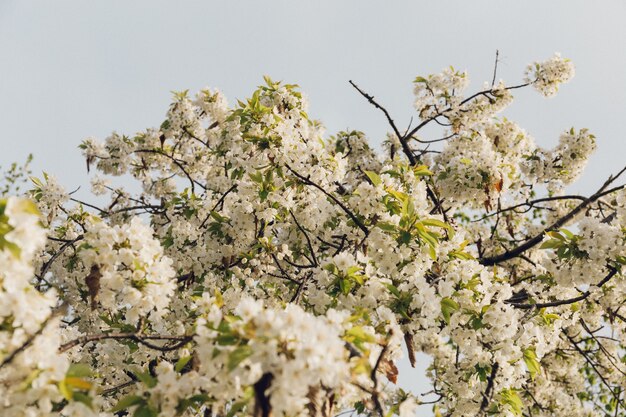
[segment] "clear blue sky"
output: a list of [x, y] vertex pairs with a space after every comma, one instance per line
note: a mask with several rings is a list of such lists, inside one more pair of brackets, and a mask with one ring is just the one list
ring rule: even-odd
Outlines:
[[[311, 100], [311, 116], [322, 120], [330, 133], [347, 128], [363, 130], [378, 144], [388, 129], [384, 119], [350, 87], [347, 80], [352, 79], [386, 105], [400, 125], [406, 125], [413, 114], [411, 82], [416, 75], [436, 72], [449, 65], [468, 70], [475, 89], [491, 77], [495, 50], [500, 50], [500, 76], [513, 84], [521, 80], [526, 63], [547, 58], [557, 51], [576, 62], [577, 75], [554, 99], [545, 99], [531, 91], [516, 92], [517, 101], [505, 114], [525, 127], [543, 147], [555, 144], [561, 131], [572, 126], [589, 128], [598, 137], [598, 151], [592, 159], [586, 177], [571, 189], [588, 193], [626, 163], [626, 140], [622, 123], [626, 117], [626, 3], [622, 0], [595, 2], [580, 0], [538, 1], [368, 1], [364, 0], [320, 1], [176, 1], [142, 0], [124, 1], [44, 0], [34, 1], [0, 0], [0, 166], [23, 159], [32, 151], [36, 175], [43, 169], [57, 176], [70, 189], [86, 185], [85, 164], [76, 146], [87, 136], [105, 137], [113, 130], [128, 134], [161, 123], [173, 90], [197, 90], [206, 86], [222, 88], [231, 103], [248, 95], [262, 80], [262, 74], [300, 84]], [[401, 369], [402, 384], [426, 391], [419, 373], [411, 374]]]

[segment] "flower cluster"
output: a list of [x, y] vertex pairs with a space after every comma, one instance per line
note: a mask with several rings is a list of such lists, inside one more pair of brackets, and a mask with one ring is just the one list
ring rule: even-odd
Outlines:
[[92, 310], [97, 307], [114, 312], [124, 311], [126, 322], [134, 324], [142, 317], [150, 315], [151, 320], [157, 322], [163, 315], [175, 288], [174, 277], [175, 273], [171, 266], [172, 261], [164, 255], [160, 243], [152, 237], [153, 231], [143, 224], [140, 218], [135, 217], [129, 223], [112, 227], [97, 219], [90, 220], [84, 239], [83, 249], [80, 253], [81, 261], [89, 272], [85, 280], [85, 284], [89, 293]]
[[445, 69], [439, 74], [432, 74], [427, 77], [417, 77], [414, 81], [414, 91], [415, 99], [414, 106], [421, 118], [426, 119], [433, 117], [445, 111], [458, 106], [462, 99], [460, 95], [467, 87], [469, 83], [469, 79], [466, 72], [460, 72], [451, 67]]
[[[308, 404], [318, 393], [324, 396], [341, 389], [350, 379], [350, 370], [347, 359], [348, 352], [342, 339], [342, 326], [328, 317], [311, 315], [298, 306], [290, 305], [284, 310], [266, 309], [261, 301], [243, 298], [234, 311], [235, 316], [214, 315], [210, 321], [200, 320], [197, 340], [202, 348], [196, 352], [200, 358], [199, 373], [208, 375], [223, 374], [218, 378], [224, 386], [223, 395], [241, 395], [241, 387], [238, 392], [237, 386], [249, 386], [265, 379], [268, 383], [262, 394], [266, 396], [274, 412], [280, 415], [304, 415]], [[230, 384], [230, 394], [225, 386]]]
[[534, 88], [546, 97], [554, 96], [558, 91], [559, 85], [567, 82], [571, 80], [576, 72], [573, 63], [568, 59], [562, 58], [560, 54], [556, 53], [551, 59], [543, 62], [534, 62], [527, 67], [525, 81], [532, 84]]

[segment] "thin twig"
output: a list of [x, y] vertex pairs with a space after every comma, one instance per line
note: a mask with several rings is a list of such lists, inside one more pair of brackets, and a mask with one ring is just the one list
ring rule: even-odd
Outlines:
[[[60, 346], [59, 348], [59, 352], [64, 352], [78, 345], [83, 345], [91, 342], [109, 339], [128, 339], [144, 345], [152, 349], [163, 351], [169, 351], [178, 349], [193, 339], [193, 336], [189, 335], [180, 336], [164, 335], [144, 335], [137, 333], [104, 333], [102, 334], [86, 335], [73, 340]], [[168, 346], [159, 346], [147, 341], [149, 340], [157, 340], [172, 341], [179, 342], [174, 345]]]
[[[558, 300], [549, 302], [530, 304], [517, 304], [513, 302], [509, 302], [513, 307], [521, 309], [532, 309], [534, 308], [538, 309], [550, 307], [554, 307], [571, 304], [581, 301], [587, 298], [592, 294], [588, 289], [579, 296], [568, 299], [562, 300]], [[596, 287], [600, 288], [610, 280], [614, 276], [615, 276], [618, 270], [614, 268], [609, 266], [608, 269], [610, 270], [609, 274], [604, 277], [601, 281], [596, 284]]]
[[499, 50], [496, 50], [495, 61], [493, 73], [493, 76], [491, 86], [492, 90], [494, 86], [497, 74], [498, 65], [499, 59]]
[[[626, 170], [626, 166], [617, 174], [609, 178], [596, 193], [582, 202], [576, 207], [532, 238], [516, 248], [498, 255], [480, 258], [479, 262], [486, 266], [492, 266], [516, 257], [535, 246], [542, 241], [545, 234], [549, 231], [558, 229], [565, 225], [588, 206], [606, 194], [605, 192], [606, 188], [622, 174]], [[619, 190], [625, 187], [626, 185], [621, 185], [608, 191], [613, 192]]]
[[336, 197], [317, 184], [315, 182], [311, 181], [309, 177], [305, 177], [294, 170], [288, 165], [286, 165], [286, 168], [305, 184], [313, 186], [319, 190], [334, 202], [352, 219], [359, 229], [361, 229], [367, 237], [369, 234], [369, 230], [357, 216], [343, 203]]
[[39, 329], [34, 333], [19, 347], [4, 358], [0, 364], [0, 369], [11, 362], [17, 355], [27, 349], [34, 341], [39, 335], [41, 335], [51, 320], [65, 310], [65, 305], [61, 305], [52, 311], [50, 315], [42, 322]]

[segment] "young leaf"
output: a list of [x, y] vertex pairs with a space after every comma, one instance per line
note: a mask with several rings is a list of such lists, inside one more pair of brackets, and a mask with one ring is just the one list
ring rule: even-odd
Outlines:
[[378, 187], [381, 183], [382, 185], [382, 181], [379, 175], [376, 173], [372, 171], [364, 171], [364, 172], [375, 187]]
[[137, 395], [129, 395], [120, 399], [116, 405], [110, 410], [111, 414], [119, 411], [124, 410], [135, 405], [145, 403], [146, 400], [142, 397]]
[[447, 324], [451, 323], [450, 322], [450, 318], [452, 314], [453, 313], [459, 310], [459, 304], [455, 301], [450, 298], [446, 297], [441, 300], [441, 309], [443, 317]]
[[239, 364], [250, 356], [251, 356], [253, 352], [251, 347], [248, 345], [243, 345], [236, 348], [231, 352], [230, 352], [228, 357], [227, 366], [229, 371], [233, 371]]
[[175, 368], [174, 368], [176, 372], [180, 372], [187, 364], [192, 358], [192, 356], [191, 355], [180, 358], [176, 363]]
[[539, 361], [538, 362], [534, 346], [523, 350], [523, 358], [526, 365], [531, 375], [531, 379], [534, 380], [535, 376], [539, 373], [541, 369]]
[[508, 406], [510, 410], [514, 415], [521, 416], [522, 414], [523, 403], [515, 390], [511, 389], [506, 389], [500, 392], [500, 403], [503, 405]]

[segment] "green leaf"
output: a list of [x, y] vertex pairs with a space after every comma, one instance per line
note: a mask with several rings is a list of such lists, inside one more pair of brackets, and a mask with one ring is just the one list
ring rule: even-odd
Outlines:
[[397, 227], [393, 224], [388, 222], [378, 222], [376, 223], [376, 227], [377, 227], [384, 231], [389, 232], [393, 232], [395, 231]]
[[401, 231], [398, 237], [398, 242], [402, 244], [406, 244], [408, 245], [410, 243], [412, 236], [410, 232], [406, 231]]
[[567, 229], [562, 228], [558, 230], [564, 234], [567, 238], [571, 240], [575, 238], [575, 235]]
[[89, 365], [82, 363], [74, 363], [70, 365], [66, 374], [67, 377], [88, 377], [92, 376], [92, 371]]
[[192, 358], [192, 356], [191, 355], [180, 358], [176, 363], [175, 368], [174, 368], [176, 372], [180, 372], [187, 364]]
[[34, 369], [36, 370], [31, 371], [27, 377], [18, 385], [18, 391], [25, 391], [31, 387], [32, 386], [32, 382], [41, 374], [42, 370], [38, 369]]
[[110, 410], [111, 414], [117, 412], [139, 404], [145, 403], [145, 398], [137, 395], [129, 395], [120, 399], [116, 405]]
[[372, 171], [364, 171], [364, 172], [375, 187], [377, 187], [382, 184], [382, 181], [379, 175], [376, 173]]
[[475, 259], [473, 256], [466, 252], [458, 250], [455, 250], [448, 253], [448, 256], [453, 259], [455, 258], [463, 260], [471, 260]]
[[365, 404], [361, 401], [359, 401], [354, 404], [354, 407], [358, 414], [360, 415], [364, 413], [366, 408], [365, 409]]
[[412, 218], [415, 212], [413, 201], [412, 199], [407, 196], [407, 197], [403, 202], [401, 215], [411, 218]]
[[568, 257], [570, 257], [571, 253], [570, 249], [566, 246], [561, 246], [557, 251], [557, 256], [561, 259]]
[[350, 291], [352, 288], [352, 284], [349, 279], [341, 278], [339, 280], [339, 286], [342, 293], [342, 294], [347, 295]]
[[135, 411], [133, 415], [135, 417], [156, 417], [158, 416], [158, 412], [152, 407], [146, 403], [147, 404], [140, 405]]
[[210, 212], [210, 216], [217, 221], [221, 223], [228, 221], [228, 218], [223, 216], [214, 210]]
[[344, 340], [354, 345], [361, 350], [365, 350], [364, 343], [374, 343], [376, 339], [374, 336], [364, 330], [363, 326], [354, 326], [346, 331], [344, 338]]
[[475, 368], [476, 372], [481, 382], [486, 382], [489, 375], [491, 371], [491, 367], [487, 366], [482, 366], [476, 363]]
[[248, 401], [249, 400], [244, 400], [246, 401], [239, 401], [232, 404], [230, 409], [226, 415], [226, 417], [232, 417], [240, 411], [247, 405]]
[[551, 325], [554, 321], [559, 319], [561, 317], [557, 314], [553, 313], [546, 313], [545, 308], [540, 310], [540, 316], [545, 324], [547, 325]]
[[16, 244], [12, 242], [5, 239], [4, 236], [0, 235], [0, 250], [4, 250], [5, 249], [9, 251], [13, 257], [18, 258], [21, 256], [21, 248]]
[[373, 343], [375, 340], [374, 336], [367, 332], [365, 330], [362, 326], [354, 326], [346, 331], [346, 335], [364, 341], [368, 342]]
[[437, 261], [437, 254], [434, 247], [433, 246], [429, 246], [428, 248], [430, 257], [433, 261]]
[[263, 178], [262, 173], [258, 172], [256, 173], [249, 173], [249, 178], [253, 181], [257, 183], [263, 183]]
[[450, 225], [440, 220], [431, 218], [432, 219], [425, 219], [421, 221], [425, 226], [438, 227], [446, 229], [450, 229]]
[[72, 391], [67, 385], [64, 379], [58, 383], [58, 388], [61, 394], [66, 400], [70, 401], [72, 398]]
[[93, 402], [92, 398], [88, 395], [82, 392], [78, 392], [76, 390], [73, 394], [73, 400], [84, 404], [90, 408], [93, 408]]
[[389, 291], [395, 296], [399, 298], [401, 295], [400, 290], [399, 292], [398, 288], [391, 284], [388, 284], [386, 285]]
[[560, 248], [563, 244], [564, 243], [560, 240], [556, 239], [551, 239], [546, 241], [541, 244], [540, 249], [551, 249]]
[[227, 346], [236, 345], [240, 338], [235, 335], [231, 334], [221, 334], [217, 336], [216, 341], [219, 345], [223, 346]]
[[420, 166], [413, 168], [414, 174], [414, 175], [418, 177], [423, 176], [430, 176], [434, 175], [432, 171], [429, 170], [427, 166], [423, 165], [421, 166]]
[[428, 231], [418, 223], [416, 225], [420, 239], [426, 243], [433, 248], [437, 246], [438, 241], [436, 235]]
[[351, 276], [358, 272], [362, 270], [362, 267], [357, 265], [356, 265], [349, 267], [346, 272], [347, 277], [348, 276]]
[[545, 233], [552, 238], [564, 241], [566, 240], [565, 237], [558, 232], [554, 231], [549, 231]]
[[446, 297], [441, 299], [441, 309], [443, 317], [447, 324], [449, 324], [451, 315], [455, 312], [459, 310], [459, 304], [455, 301], [450, 298]]
[[408, 199], [409, 197], [408, 195], [402, 192], [397, 191], [390, 188], [386, 188], [386, 191], [397, 200], [404, 203], [404, 201]]
[[80, 390], [84, 390], [87, 391], [91, 389], [92, 385], [92, 383], [82, 378], [76, 377], [66, 377], [64, 381], [67, 387], [69, 387], [76, 388]]
[[138, 371], [140, 372], [134, 372], [133, 374], [145, 385], [149, 388], [153, 388], [157, 383], [157, 379], [151, 375], [150, 374], [149, 372], [142, 372]]
[[268, 87], [272, 87], [275, 83], [274, 82], [269, 76], [265, 75], [263, 75], [263, 78], [265, 82]]
[[520, 416], [522, 415], [523, 404], [520, 398], [515, 390], [511, 389], [506, 389], [500, 392], [500, 403], [503, 405], [508, 406], [513, 414]]
[[523, 350], [523, 358], [526, 365], [531, 375], [531, 379], [534, 380], [535, 376], [540, 372], [541, 368], [539, 361], [538, 362], [534, 346]]
[[243, 345], [236, 348], [231, 352], [229, 354], [227, 363], [227, 367], [229, 371], [233, 371], [240, 363], [252, 355], [253, 352], [251, 347], [248, 345]]
[[176, 409], [177, 413], [176, 415], [180, 415], [182, 414], [191, 407], [197, 408], [211, 399], [207, 394], [197, 394], [187, 398], [181, 399], [177, 405]]
[[470, 320], [470, 324], [472, 328], [472, 329], [477, 330], [481, 329], [484, 325], [480, 316], [473, 316]]
[[348, 276], [348, 277], [355, 281], [357, 284], [362, 285], [364, 284], [365, 280], [365, 279], [364, 275], [358, 274], [352, 274]]

